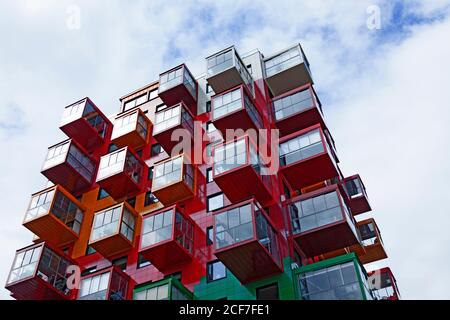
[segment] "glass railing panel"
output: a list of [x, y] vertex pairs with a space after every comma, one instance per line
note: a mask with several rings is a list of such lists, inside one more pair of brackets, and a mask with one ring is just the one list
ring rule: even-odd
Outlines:
[[247, 95], [244, 95], [244, 105], [250, 118], [256, 127], [259, 129], [263, 128], [263, 122], [262, 118], [260, 114], [256, 108]]
[[48, 151], [46, 159], [43, 166], [43, 169], [47, 169], [53, 167], [57, 165], [65, 162], [70, 145], [70, 141], [66, 141], [65, 143], [59, 144], [48, 149]]
[[303, 56], [299, 47], [297, 46], [290, 49], [276, 56], [265, 61], [265, 65], [266, 73], [267, 77], [270, 77], [274, 75], [292, 67], [303, 62]]
[[377, 234], [375, 225], [373, 223], [369, 223], [367, 224], [359, 225], [358, 227], [360, 235], [361, 235], [362, 242], [364, 246], [372, 245], [378, 243], [378, 234]]
[[181, 181], [182, 177], [183, 159], [182, 157], [176, 157], [178, 158], [158, 164], [154, 166], [154, 171], [153, 184], [152, 189], [159, 189], [169, 185], [173, 183]]
[[149, 127], [148, 129], [148, 123], [145, 118], [146, 117], [141, 114], [138, 115], [138, 120], [136, 130], [141, 137], [145, 140], [147, 139]]
[[256, 218], [256, 233], [258, 241], [264, 246], [278, 264], [280, 261], [280, 257], [278, 245], [278, 242], [274, 228], [270, 224], [264, 215], [262, 213], [258, 208], [255, 212]]
[[115, 119], [113, 130], [113, 136], [115, 137], [119, 137], [126, 134], [136, 130], [137, 120], [138, 122], [138, 115], [140, 115], [136, 112], [133, 112], [133, 113], [122, 116]]
[[229, 143], [225, 145], [218, 147], [214, 150], [214, 174], [217, 175], [231, 170], [247, 164], [247, 155], [246, 140], [242, 139], [233, 143]]
[[166, 108], [159, 112], [155, 114], [155, 123], [153, 129], [153, 133], [154, 135], [176, 126], [180, 124], [181, 105], [177, 105], [177, 106], [170, 108]]
[[99, 170], [97, 176], [97, 181], [116, 174], [120, 173], [124, 171], [125, 161], [126, 161], [127, 149], [122, 149], [117, 151], [116, 151], [107, 155], [103, 156], [100, 161], [100, 165]]
[[280, 144], [280, 164], [283, 166], [289, 165], [306, 159], [316, 155], [324, 152], [324, 148], [319, 128], [311, 131], [284, 142]]
[[95, 171], [96, 167], [93, 161], [78, 149], [75, 145], [71, 144], [70, 147], [69, 152], [67, 156], [67, 163], [71, 165], [71, 167], [77, 171], [80, 175], [88, 181], [91, 182]]
[[84, 108], [86, 103], [86, 99], [76, 103], [69, 106], [65, 107], [62, 118], [62, 122], [66, 124], [78, 119], [79, 119], [83, 116]]
[[55, 189], [48, 190], [49, 191], [35, 195], [33, 195], [26, 213], [24, 221], [27, 222], [44, 215], [48, 213], [50, 209], [55, 193]]
[[110, 286], [109, 291], [109, 300], [126, 300], [127, 296], [128, 284], [128, 278], [125, 277], [125, 275], [117, 272], [113, 272], [112, 274]]
[[168, 240], [172, 239], [173, 221], [173, 210], [170, 210], [160, 213], [144, 218], [143, 223], [141, 241], [141, 248], [145, 248], [162, 242]]
[[139, 160], [132, 154], [128, 153], [125, 161], [124, 168], [124, 173], [126, 173], [135, 183], [139, 184], [142, 176], [143, 170], [143, 166]]
[[254, 236], [253, 224], [252, 205], [248, 204], [243, 206], [228, 210], [215, 215], [215, 245], [216, 249], [221, 249], [253, 238]]
[[309, 88], [276, 100], [274, 100], [273, 105], [275, 115], [275, 119], [278, 121], [284, 119], [308, 109], [314, 106], [313, 97], [311, 96], [311, 92]]
[[183, 68], [184, 72], [184, 82], [183, 80], [185, 87], [186, 87], [193, 98], [196, 99], [196, 87], [195, 82], [192, 76], [186, 68]]
[[99, 135], [103, 138], [105, 137], [107, 126], [108, 126], [105, 120], [102, 115], [100, 115], [98, 111], [93, 107], [89, 101], [87, 101], [86, 104], [85, 109], [84, 107], [83, 117]]
[[81, 233], [80, 232], [81, 226], [83, 219], [84, 214], [82, 210], [71, 200], [63, 194], [61, 192], [57, 192], [55, 198], [53, 205], [51, 208], [51, 213], [77, 234]]
[[40, 260], [37, 272], [37, 276], [43, 280], [47, 282], [53, 287], [65, 295], [67, 295], [70, 293], [70, 289], [67, 288], [67, 279], [70, 275], [67, 275], [67, 269], [71, 263], [66, 259], [57, 254], [52, 250], [46, 247], [44, 247], [42, 256]]
[[[134, 300], [169, 300], [169, 284], [167, 283], [162, 285], [153, 287], [139, 292], [135, 293], [134, 298]], [[174, 288], [172, 285], [172, 293]]]
[[222, 72], [228, 69], [234, 65], [233, 53], [233, 49], [231, 48], [221, 53], [208, 58], [207, 61], [207, 77], [210, 77], [217, 74]]
[[81, 284], [80, 289], [78, 300], [106, 300], [108, 292], [109, 282], [110, 276], [110, 272], [105, 273], [101, 274], [91, 277], [87, 278], [81, 280]]
[[34, 247], [24, 251], [18, 252], [15, 257], [13, 265], [8, 278], [7, 285], [24, 279], [30, 277], [34, 275], [36, 271], [43, 246], [38, 247]]
[[184, 79], [183, 74], [183, 69], [181, 66], [179, 69], [173, 70], [161, 75], [160, 77], [159, 86], [159, 92], [161, 92], [165, 91], [182, 83], [183, 83]]
[[120, 229], [120, 233], [124, 236], [131, 242], [133, 242], [134, 237], [135, 225], [136, 220], [134, 215], [125, 207], [124, 208], [121, 225]]
[[243, 106], [242, 101], [242, 94], [241, 87], [237, 89], [233, 90], [224, 94], [213, 98], [213, 119], [217, 119], [227, 115], [237, 110], [241, 110]]
[[123, 210], [122, 206], [118, 206], [95, 214], [94, 218], [93, 227], [90, 239], [90, 242], [94, 242], [111, 236], [117, 234], [119, 230], [119, 226], [121, 218], [122, 210]]
[[186, 249], [186, 251], [192, 254], [193, 252], [193, 225], [184, 217], [178, 212], [176, 212], [175, 221], [175, 238], [176, 240], [182, 247]]
[[363, 196], [365, 194], [360, 180], [357, 178], [353, 178], [355, 179], [347, 180], [345, 183], [345, 187], [348, 194], [351, 198]]

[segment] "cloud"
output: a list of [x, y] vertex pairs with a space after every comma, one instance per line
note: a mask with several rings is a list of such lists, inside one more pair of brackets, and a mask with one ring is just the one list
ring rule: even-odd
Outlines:
[[[15, 139], [0, 139], [2, 150], [9, 150], [0, 160], [0, 190], [2, 209], [0, 220], [0, 278], [5, 278], [15, 250], [30, 243], [32, 237], [20, 224], [30, 194], [44, 187], [45, 180], [39, 173], [46, 148], [65, 137], [57, 128], [64, 106], [84, 96], [90, 96], [108, 115], [118, 111], [120, 96], [157, 79], [159, 73], [181, 62], [186, 62], [195, 75], [205, 72], [205, 57], [234, 43], [241, 54], [256, 48], [269, 55], [296, 42], [301, 42], [310, 61], [317, 89], [324, 106], [325, 114], [336, 141], [344, 173], [348, 175], [359, 171], [365, 183], [374, 208], [373, 215], [379, 224], [390, 258], [377, 264], [391, 266], [397, 277], [401, 291], [406, 298], [450, 298], [450, 277], [444, 268], [450, 261], [448, 246], [450, 240], [446, 228], [450, 222], [442, 201], [449, 192], [447, 178], [450, 168], [448, 141], [449, 112], [446, 105], [450, 98], [448, 89], [450, 45], [447, 40], [450, 27], [448, 1], [369, 1], [228, 1], [212, 3], [208, 1], [162, 1], [64, 1], [46, 0], [0, 2], [0, 38], [9, 46], [0, 52], [0, 99], [5, 103], [0, 106], [0, 123], [13, 130]], [[373, 3], [381, 7], [382, 30], [370, 30], [366, 28], [367, 7]], [[71, 30], [66, 27], [68, 5], [79, 5], [81, 16], [81, 30]], [[9, 294], [2, 289], [2, 298]]]

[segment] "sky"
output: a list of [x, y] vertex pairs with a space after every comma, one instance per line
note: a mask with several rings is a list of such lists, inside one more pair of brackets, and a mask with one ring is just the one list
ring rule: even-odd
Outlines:
[[450, 137], [450, 1], [325, 0], [321, 1], [160, 1], [0, 0], [0, 15], [0, 164], [0, 298], [9, 299], [9, 293], [3, 288], [15, 251], [31, 243], [32, 236], [21, 224], [31, 194], [42, 189], [47, 180], [39, 173], [47, 147], [65, 139], [58, 128], [64, 106], [88, 95], [107, 115], [119, 111], [120, 97], [157, 79], [158, 74], [184, 61], [197, 76], [206, 70], [205, 57], [233, 44], [242, 55], [256, 48], [268, 56], [295, 43], [301, 43], [310, 62], [316, 89], [321, 100], [328, 125], [335, 140], [344, 175], [360, 174], [367, 188], [373, 211], [363, 217], [374, 216], [380, 228], [389, 258], [366, 268], [390, 266], [396, 276], [402, 297], [406, 299], [450, 299], [450, 232], [450, 211], [442, 203], [450, 194], [450, 150], [448, 141]]

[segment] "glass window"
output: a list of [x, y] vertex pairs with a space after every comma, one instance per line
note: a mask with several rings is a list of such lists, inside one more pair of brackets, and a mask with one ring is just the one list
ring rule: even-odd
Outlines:
[[207, 264], [207, 281], [209, 282], [219, 280], [227, 277], [227, 270], [224, 264], [220, 261], [215, 261]]
[[143, 223], [143, 228], [141, 240], [141, 247], [144, 248], [164, 241], [168, 240], [172, 238], [173, 221], [173, 211], [169, 210], [164, 212], [144, 218]]
[[169, 300], [169, 284], [165, 284], [151, 288], [135, 293], [134, 300]]
[[290, 140], [284, 142], [280, 144], [280, 162], [282, 166], [285, 166], [308, 158], [321, 153], [325, 151], [322, 141], [319, 128], [306, 133], [301, 135]]
[[281, 120], [310, 108], [314, 106], [313, 101], [313, 97], [309, 88], [304, 90], [282, 98], [278, 99], [273, 102], [273, 106], [276, 120]]
[[145, 258], [142, 254], [139, 253], [138, 256], [137, 269], [143, 268], [150, 265], [152, 264], [146, 259]]
[[212, 88], [208, 82], [206, 85], [206, 92], [207, 94], [211, 93], [215, 93], [214, 92]]
[[213, 182], [213, 173], [212, 168], [208, 168], [206, 171], [207, 181], [207, 183], [209, 183]]
[[241, 207], [234, 208], [215, 215], [215, 245], [216, 249], [220, 249], [252, 238], [254, 237], [252, 218], [252, 204], [248, 204]]
[[118, 266], [122, 271], [125, 271], [127, 267], [127, 256], [119, 258], [113, 260], [112, 263], [114, 266]]
[[158, 97], [158, 89], [153, 89], [155, 90], [151, 90], [149, 93], [149, 100], [151, 100], [157, 97]]
[[242, 101], [241, 88], [239, 88], [219, 96], [215, 96], [213, 99], [213, 104], [214, 108], [213, 113], [213, 119], [217, 119], [240, 109], [242, 109], [243, 105]]
[[256, 292], [257, 300], [279, 300], [279, 296], [278, 283], [277, 283], [266, 286], [257, 288], [256, 287]]
[[207, 122], [206, 125], [206, 131], [209, 133], [211, 133], [217, 130], [217, 129], [212, 122]]
[[245, 139], [240, 139], [240, 140], [217, 147], [214, 152], [214, 165], [213, 167], [215, 176], [247, 164], [247, 145]]
[[159, 202], [159, 201], [156, 196], [152, 195], [154, 194], [150, 192], [152, 191], [150, 191], [146, 193], [145, 197], [144, 206], [148, 206], [156, 203]]
[[98, 197], [97, 195], [97, 200], [100, 200], [106, 198], [110, 196], [103, 188], [99, 188]]
[[92, 242], [114, 235], [119, 232], [119, 224], [121, 216], [122, 210], [122, 206], [117, 206], [95, 214], [94, 218], [93, 227], [90, 240]]
[[211, 101], [207, 101], [206, 104], [206, 112], [211, 112]]
[[8, 284], [30, 277], [34, 275], [38, 264], [38, 260], [42, 250], [42, 246], [37, 247], [33, 248], [17, 253], [8, 279]]
[[126, 111], [138, 106], [148, 101], [149, 95], [145, 94], [143, 94], [141, 95], [126, 102], [125, 102], [124, 106], [123, 111]]
[[[170, 160], [154, 165], [154, 175], [152, 188], [153, 190], [165, 187], [173, 183], [178, 182], [182, 180], [183, 166], [183, 156], [179, 156]], [[186, 166], [186, 168], [190, 168], [190, 166]]]
[[207, 205], [208, 211], [213, 211], [223, 207], [224, 205], [224, 197], [223, 193], [219, 193], [208, 197], [207, 200]]
[[109, 272], [87, 278], [81, 280], [81, 283], [79, 295], [79, 300], [106, 300], [107, 296], [108, 286], [109, 284], [110, 272]]
[[158, 155], [164, 152], [164, 151], [160, 144], [157, 143], [157, 144], [152, 145], [151, 150], [151, 157], [157, 156]]
[[214, 242], [214, 238], [213, 227], [211, 226], [212, 227], [207, 227], [206, 232], [206, 238], [207, 236], [206, 240], [207, 246], [209, 246], [213, 244]]
[[280, 54], [265, 61], [265, 65], [266, 73], [267, 77], [269, 77], [303, 62], [303, 56], [298, 46], [290, 49]]

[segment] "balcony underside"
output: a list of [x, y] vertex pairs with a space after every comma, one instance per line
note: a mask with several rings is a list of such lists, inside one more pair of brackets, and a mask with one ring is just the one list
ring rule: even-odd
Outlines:
[[118, 257], [119, 255], [127, 253], [131, 250], [132, 244], [121, 235], [119, 234], [114, 235], [90, 244], [90, 246], [98, 252], [104, 257], [108, 259], [113, 259]]
[[135, 150], [140, 148], [146, 145], [147, 141], [135, 130], [134, 130], [130, 132], [122, 135], [111, 140], [111, 143], [115, 144], [118, 148], [122, 148], [128, 146], [129, 146]]
[[70, 138], [74, 140], [86, 149], [86, 150], [91, 151], [103, 144], [104, 140], [98, 133], [83, 117], [74, 121], [64, 125], [59, 128]]
[[274, 275], [283, 272], [281, 268], [257, 240], [256, 240], [227, 249], [214, 252], [217, 257], [239, 280], [243, 284]]
[[244, 108], [239, 110], [231, 113], [222, 117], [213, 120], [214, 126], [221, 132], [223, 137], [226, 137], [226, 129], [231, 129], [235, 130], [240, 129], [246, 131], [249, 129], [258, 130], [259, 128], [255, 126], [254, 122], [253, 122], [248, 113]]
[[[175, 130], [180, 129], [184, 129], [183, 125], [179, 125], [174, 127], [153, 135], [153, 136], [156, 140], [166, 152], [171, 156], [172, 150], [176, 145], [180, 143], [179, 141], [172, 141], [172, 134]], [[191, 134], [189, 132], [189, 139], [191, 147], [191, 149], [194, 145], [194, 140]]]
[[193, 115], [197, 115], [197, 107], [196, 98], [193, 97], [183, 83], [180, 84], [159, 93], [159, 96], [166, 106], [170, 107], [179, 103], [184, 102], [189, 109], [193, 114]]
[[169, 270], [176, 266], [189, 262], [193, 257], [174, 240], [172, 240], [167, 242], [145, 249], [141, 253], [145, 259], [151, 262], [159, 271], [164, 273], [164, 271]]
[[305, 85], [309, 83], [313, 84], [313, 81], [309, 72], [307, 68], [304, 63], [302, 63], [295, 66], [289, 68], [276, 74], [266, 78], [267, 84], [274, 97], [294, 89]]
[[123, 172], [104, 179], [97, 182], [99, 186], [105, 190], [111, 197], [117, 201], [125, 198], [129, 198], [134, 196], [138, 194], [141, 189], [139, 185], [128, 175]]
[[11, 292], [13, 297], [18, 300], [68, 300], [69, 298], [47, 283], [37, 276], [27, 280], [25, 280], [5, 287]]
[[78, 239], [77, 235], [52, 214], [48, 214], [37, 218], [23, 224], [24, 226], [36, 235], [43, 241], [47, 241], [58, 247], [71, 243]]
[[280, 133], [280, 137], [286, 136], [293, 133], [307, 128], [319, 123], [324, 128], [326, 127], [322, 115], [317, 107], [311, 107], [311, 108], [277, 121], [276, 125]]
[[357, 238], [345, 220], [332, 225], [326, 226], [316, 230], [312, 230], [298, 234], [293, 237], [302, 250], [308, 257], [312, 257], [354, 245], [359, 243]]
[[294, 163], [290, 165], [281, 168], [282, 173], [290, 185], [294, 190], [298, 190], [326, 180], [331, 179], [339, 175], [339, 174], [329, 155], [325, 153], [302, 161], [298, 163]]
[[74, 194], [87, 190], [91, 185], [91, 183], [85, 180], [85, 178], [81, 175], [66, 162], [60, 164], [44, 170], [40, 172], [49, 180], [54, 184], [63, 186], [67, 190], [71, 193]]
[[356, 215], [371, 211], [371, 207], [369, 203], [367, 198], [363, 195], [362, 195], [358, 197], [355, 197], [349, 200], [349, 206], [353, 215]]
[[234, 66], [224, 71], [207, 78], [208, 83], [212, 88], [216, 94], [223, 92], [239, 85], [244, 84], [244, 82], [240, 74]]
[[169, 206], [178, 202], [180, 202], [188, 199], [194, 197], [195, 193], [183, 182], [185, 181], [180, 181], [164, 188], [157, 190], [151, 191], [161, 203], [165, 206]]
[[227, 172], [215, 177], [214, 180], [219, 187], [231, 202], [236, 203], [254, 197], [261, 205], [265, 206], [273, 203], [273, 198], [271, 192], [266, 187], [259, 176], [253, 168], [252, 166], [248, 165], [247, 166]]

